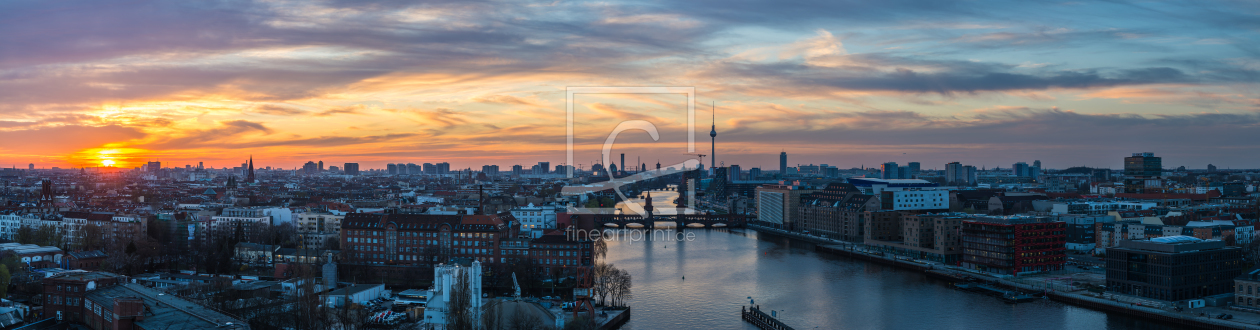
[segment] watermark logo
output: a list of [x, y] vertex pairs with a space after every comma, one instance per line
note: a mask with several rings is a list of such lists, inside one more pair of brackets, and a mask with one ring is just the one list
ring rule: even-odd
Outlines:
[[686, 241], [690, 242], [696, 240], [696, 234], [692, 231], [682, 231], [655, 229], [648, 230], [636, 229], [615, 230], [609, 229], [579, 229], [569, 228], [565, 230], [566, 239], [573, 241], [593, 241], [597, 240], [614, 241], [622, 241], [632, 246], [635, 242], [664, 241], [672, 241], [677, 242]]
[[[685, 94], [687, 98], [686, 105], [687, 139], [686, 154], [695, 154], [695, 87], [567, 87], [566, 92], [566, 112], [567, 164], [574, 164], [575, 116], [575, 96], [582, 94]], [[632, 183], [684, 172], [685, 170], [699, 168], [700, 160], [692, 158], [664, 169], [654, 170], [641, 169], [637, 174], [616, 178], [611, 171], [607, 171], [610, 178], [608, 181], [582, 186], [576, 185], [565, 186], [562, 190], [563, 195], [586, 195], [611, 190], [618, 196], [618, 200], [628, 200], [621, 188]], [[612, 157], [616, 139], [621, 133], [629, 131], [644, 131], [655, 141], [659, 141], [660, 135], [656, 125], [646, 120], [627, 120], [621, 122], [612, 129], [605, 140], [601, 150], [603, 164], [612, 164]], [[578, 212], [612, 214], [616, 211], [616, 207], [602, 207], [598, 208], [581, 208]], [[646, 216], [647, 211], [636, 203], [624, 203], [625, 207], [630, 211], [641, 216]], [[694, 198], [688, 198], [687, 209], [695, 209]], [[568, 166], [566, 176], [572, 179], [574, 175], [572, 166]], [[694, 185], [688, 185], [692, 190], [688, 191], [688, 196], [694, 196]]]

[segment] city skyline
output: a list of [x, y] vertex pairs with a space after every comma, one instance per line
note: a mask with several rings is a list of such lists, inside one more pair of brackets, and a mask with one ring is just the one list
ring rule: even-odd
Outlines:
[[[68, 167], [99, 166], [107, 160], [131, 168], [149, 158], [229, 167], [242, 154], [266, 155], [270, 166], [288, 167], [308, 159], [361, 163], [372, 169], [388, 162], [442, 160], [461, 168], [490, 164], [527, 164], [564, 158], [564, 88], [571, 86], [693, 86], [697, 104], [716, 103], [723, 137], [716, 162], [771, 169], [774, 153], [786, 148], [795, 163], [826, 163], [848, 168], [891, 161], [944, 164], [955, 160], [996, 167], [1033, 159], [1048, 160], [1047, 168], [1075, 166], [1118, 167], [1113, 155], [1148, 151], [1164, 155], [1172, 165], [1244, 168], [1254, 166], [1260, 101], [1254, 93], [1260, 72], [1255, 45], [1254, 4], [1042, 3], [949, 5], [929, 3], [814, 4], [790, 9], [768, 4], [725, 5], [697, 3], [645, 6], [634, 1], [613, 3], [362, 5], [334, 3], [244, 3], [241, 10], [198, 4], [62, 2], [52, 6], [35, 3], [3, 3], [6, 51], [0, 56], [0, 140], [0, 163]], [[678, 132], [683, 124], [668, 117], [684, 108], [681, 96], [622, 96], [583, 97], [577, 101], [580, 149], [592, 150], [617, 121], [649, 119], [666, 131]], [[683, 159], [671, 142], [630, 141], [622, 151], [669, 163]]]

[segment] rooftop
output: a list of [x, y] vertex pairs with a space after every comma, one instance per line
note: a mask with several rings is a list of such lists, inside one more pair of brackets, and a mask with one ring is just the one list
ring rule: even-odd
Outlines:
[[353, 295], [358, 293], [376, 288], [383, 288], [384, 284], [357, 284], [353, 285], [328, 292], [327, 295]]

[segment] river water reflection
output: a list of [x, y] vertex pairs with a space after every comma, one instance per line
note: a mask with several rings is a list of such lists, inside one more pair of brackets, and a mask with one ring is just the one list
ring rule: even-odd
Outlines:
[[1110, 314], [1049, 301], [1009, 305], [996, 298], [952, 289], [946, 282], [927, 278], [920, 273], [814, 252], [811, 244], [742, 230], [686, 230], [695, 239], [679, 241], [676, 231], [666, 230], [653, 241], [631, 241], [622, 236], [609, 242], [608, 262], [631, 273], [633, 277], [632, 320], [622, 329], [755, 329], [739, 318], [740, 306], [748, 303], [750, 297], [765, 310], [779, 310], [782, 322], [799, 329], [1173, 329], [1167, 326], [1117, 314]]

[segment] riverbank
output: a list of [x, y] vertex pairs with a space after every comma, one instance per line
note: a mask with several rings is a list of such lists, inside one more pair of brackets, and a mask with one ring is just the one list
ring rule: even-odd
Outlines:
[[[1260, 329], [1260, 314], [1254, 317], [1243, 313], [1234, 313], [1235, 320], [1222, 320], [1199, 316], [1200, 309], [1183, 312], [1176, 312], [1157, 301], [1111, 294], [1095, 294], [1069, 283], [1053, 283], [1054, 278], [1045, 278], [1041, 281], [1024, 277], [997, 276], [950, 265], [889, 255], [866, 250], [865, 245], [829, 239], [750, 224], [746, 228], [761, 233], [803, 241], [815, 244], [815, 251], [922, 272], [928, 277], [951, 281], [987, 281], [1007, 288], [1024, 292], [1044, 294], [1051, 300], [1100, 311], [1124, 314], [1182, 326], [1188, 326], [1205, 329]], [[1225, 309], [1205, 309], [1218, 315]]]

